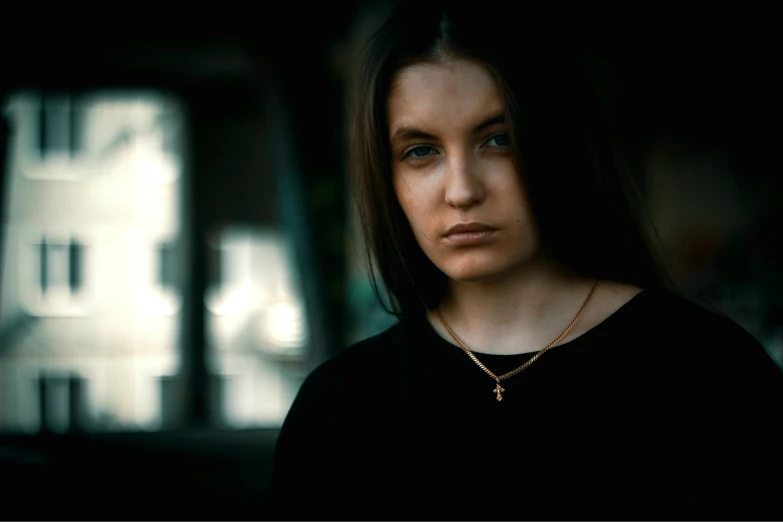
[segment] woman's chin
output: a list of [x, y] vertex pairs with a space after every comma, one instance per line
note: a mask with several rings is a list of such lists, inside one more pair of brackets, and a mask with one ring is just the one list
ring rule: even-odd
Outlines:
[[539, 259], [535, 256], [526, 256], [518, 258], [490, 259], [486, 256], [481, 260], [471, 260], [463, 259], [461, 263], [452, 263], [445, 266], [441, 265], [441, 270], [455, 283], [478, 283], [489, 282], [493, 283], [507, 281], [527, 271], [537, 271], [542, 268]]
[[450, 271], [444, 271], [451, 280], [458, 283], [476, 283], [493, 281], [508, 274], [508, 270], [504, 270], [498, 267], [491, 267], [483, 266], [449, 270]]

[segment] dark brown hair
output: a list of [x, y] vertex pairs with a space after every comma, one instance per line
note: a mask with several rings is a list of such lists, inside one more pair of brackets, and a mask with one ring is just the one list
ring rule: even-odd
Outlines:
[[391, 300], [384, 308], [398, 316], [417, 315], [438, 304], [446, 289], [446, 277], [421, 251], [396, 197], [392, 182], [386, 103], [395, 74], [407, 65], [454, 56], [477, 60], [492, 72], [502, 92], [520, 171], [539, 227], [542, 248], [560, 264], [582, 275], [630, 283], [645, 288], [671, 287], [671, 282], [651, 245], [652, 226], [645, 218], [641, 198], [631, 178], [624, 169], [601, 114], [598, 101], [583, 62], [583, 56], [560, 44], [521, 37], [525, 25], [512, 26], [498, 11], [423, 3], [411, 6], [402, 2], [362, 49], [363, 54], [357, 80], [350, 151], [353, 190], [364, 241], [371, 282], [378, 298], [384, 303], [377, 275]]

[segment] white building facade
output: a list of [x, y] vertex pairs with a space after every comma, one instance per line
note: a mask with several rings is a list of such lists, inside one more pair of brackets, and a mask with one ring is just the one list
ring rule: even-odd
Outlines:
[[[178, 238], [182, 229], [181, 208], [185, 115], [176, 98], [157, 92], [103, 92], [80, 96], [18, 91], [4, 107], [11, 126], [6, 169], [6, 194], [0, 298], [0, 432], [67, 431], [79, 423], [88, 430], [157, 429], [161, 423], [161, 378], [176, 373], [179, 361], [178, 335], [180, 306]], [[299, 384], [281, 374], [276, 360], [301, 357], [307, 340], [298, 288], [283, 236], [274, 230], [228, 230], [218, 236], [215, 247], [221, 255], [221, 282], [204, 297], [212, 371], [223, 378], [222, 407], [227, 424], [235, 426], [274, 425], [281, 421]]]

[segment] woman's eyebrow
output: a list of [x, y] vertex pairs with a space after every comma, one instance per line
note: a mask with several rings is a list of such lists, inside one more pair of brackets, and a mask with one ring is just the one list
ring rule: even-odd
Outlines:
[[[418, 140], [422, 139], [427, 140], [434, 140], [437, 138], [432, 134], [407, 125], [402, 125], [392, 134], [391, 141], [403, 141]], [[483, 121], [474, 127], [473, 132], [476, 134], [491, 126], [505, 123], [505, 113], [501, 112], [493, 115]]]
[[474, 133], [477, 133], [487, 128], [497, 124], [502, 124], [506, 122], [505, 113], [501, 112], [494, 115], [488, 118], [482, 122], [477, 125], [474, 129]]
[[392, 141], [405, 141], [422, 139], [429, 140], [436, 140], [435, 136], [431, 134], [411, 127], [403, 126], [398, 129], [392, 136]]

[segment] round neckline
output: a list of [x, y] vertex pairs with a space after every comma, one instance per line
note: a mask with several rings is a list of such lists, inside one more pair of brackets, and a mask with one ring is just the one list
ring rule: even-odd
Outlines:
[[[601, 334], [605, 330], [612, 327], [617, 322], [646, 300], [651, 291], [643, 289], [605, 318], [587, 331], [575, 338], [550, 348], [548, 352], [556, 351], [560, 353], [573, 350], [585, 345], [594, 337]], [[425, 316], [421, 316], [420, 321], [424, 334], [436, 341], [434, 345], [458, 354], [468, 357], [464, 350], [459, 346], [451, 341], [442, 337]], [[539, 351], [510, 354], [494, 354], [470, 350], [473, 354], [483, 362], [488, 361], [506, 362], [517, 361], [521, 363], [535, 355]]]

